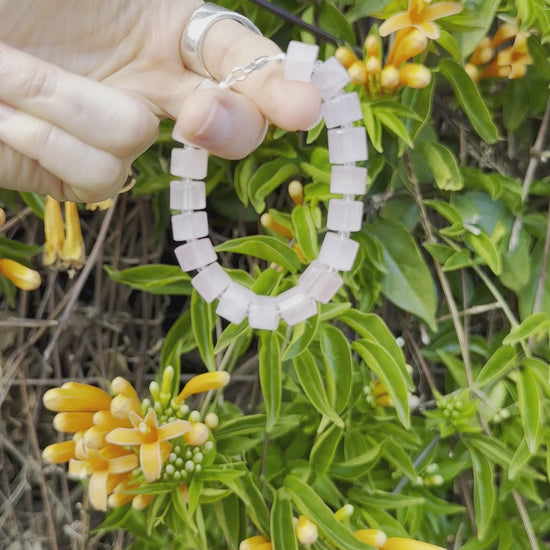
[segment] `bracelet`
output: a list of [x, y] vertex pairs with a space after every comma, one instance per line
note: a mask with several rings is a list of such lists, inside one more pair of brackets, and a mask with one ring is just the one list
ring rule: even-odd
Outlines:
[[268, 63], [284, 61], [284, 73], [286, 79], [310, 82], [318, 90], [322, 98], [322, 113], [328, 132], [329, 161], [332, 165], [330, 191], [342, 197], [329, 200], [326, 233], [317, 259], [311, 262], [300, 276], [296, 286], [274, 297], [259, 295], [231, 279], [219, 263], [209, 235], [204, 178], [207, 174], [208, 151], [188, 144], [172, 151], [170, 168], [173, 175], [180, 178], [170, 183], [170, 208], [180, 212], [172, 216], [173, 240], [186, 242], [174, 250], [182, 271], [196, 272], [190, 283], [207, 303], [219, 300], [215, 314], [233, 323], [240, 323], [246, 318], [253, 329], [276, 330], [281, 318], [289, 325], [294, 325], [315, 315], [318, 309], [317, 303], [328, 303], [344, 283], [339, 273], [351, 270], [359, 247], [358, 243], [350, 238], [350, 233], [361, 229], [364, 205], [356, 196], [365, 195], [368, 170], [355, 164], [368, 159], [366, 132], [364, 126], [354, 126], [354, 122], [362, 119], [362, 112], [357, 92], [343, 93], [343, 88], [349, 81], [348, 73], [333, 56], [323, 63], [317, 62], [318, 46], [291, 41], [286, 54], [260, 57], [245, 67], [236, 67], [218, 87], [229, 88], [236, 82], [243, 80], [252, 72], [260, 69]]

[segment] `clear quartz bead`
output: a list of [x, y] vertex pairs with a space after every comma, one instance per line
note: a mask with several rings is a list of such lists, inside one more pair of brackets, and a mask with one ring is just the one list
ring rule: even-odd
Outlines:
[[232, 280], [219, 263], [216, 262], [211, 264], [197, 274], [191, 281], [192, 285], [206, 302], [210, 303], [221, 295], [224, 290], [231, 284]]
[[256, 294], [238, 283], [232, 282], [223, 293], [219, 301], [216, 311], [218, 315], [231, 322], [237, 324], [243, 321], [246, 317], [251, 303]]
[[366, 160], [368, 155], [365, 127], [347, 127], [328, 130], [328, 138], [329, 160], [331, 164], [343, 164]]
[[307, 44], [297, 41], [291, 41], [288, 46], [284, 64], [284, 73], [285, 79], [290, 80], [309, 82], [314, 65], [317, 59], [319, 48], [317, 45]]
[[208, 265], [216, 261], [217, 255], [209, 238], [202, 238], [204, 239], [195, 240], [179, 246], [175, 249], [175, 253], [182, 270], [186, 272], [198, 269]]
[[187, 212], [175, 215], [171, 217], [173, 235], [174, 241], [180, 241], [196, 239], [207, 236], [209, 232], [207, 213], [202, 211], [203, 212]]
[[349, 271], [353, 266], [359, 245], [357, 242], [332, 232], [327, 232], [323, 241], [318, 258], [318, 261], [333, 269], [341, 271]]
[[362, 111], [358, 96], [356, 92], [338, 95], [323, 103], [322, 108], [323, 115], [326, 127], [329, 129], [339, 126], [345, 125], [362, 119]]
[[170, 171], [174, 175], [196, 180], [201, 180], [205, 178], [207, 174], [208, 162], [208, 153], [206, 150], [197, 148], [186, 148], [176, 148], [172, 150], [171, 157]]
[[313, 75], [311, 78], [311, 83], [319, 92], [323, 100], [329, 100], [341, 91], [345, 85], [349, 83], [350, 78], [345, 68], [337, 61], [335, 57], [331, 57], [325, 61]]
[[335, 271], [331, 271], [327, 266], [316, 260], [314, 260], [301, 275], [298, 281], [298, 286], [309, 296], [321, 303], [328, 303], [338, 291], [343, 284], [343, 278]]
[[293, 287], [277, 296], [277, 301], [280, 314], [283, 319], [287, 324], [292, 326], [313, 316], [317, 313], [317, 305], [314, 299], [307, 295], [305, 291], [298, 287]]
[[175, 180], [170, 182], [170, 208], [174, 210], [180, 210], [184, 211], [191, 210], [200, 210], [206, 208], [206, 200], [205, 185], [203, 181], [188, 180], [186, 181]]
[[255, 329], [272, 330], [276, 330], [279, 323], [279, 314], [277, 306], [277, 300], [275, 297], [267, 296], [261, 296], [255, 295], [251, 303], [248, 314], [248, 319], [250, 327]]
[[327, 221], [327, 228], [330, 230], [351, 232], [360, 230], [362, 225], [363, 205], [362, 201], [356, 201], [341, 199], [331, 199], [329, 203]]
[[346, 166], [334, 165], [332, 168], [331, 173], [330, 192], [337, 194], [358, 195], [362, 195], [366, 193], [367, 171], [365, 168], [352, 165]]

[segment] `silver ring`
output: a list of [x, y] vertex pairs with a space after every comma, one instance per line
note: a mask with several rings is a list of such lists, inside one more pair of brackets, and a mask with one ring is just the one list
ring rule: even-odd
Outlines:
[[186, 52], [192, 60], [196, 61], [196, 67], [191, 66], [190, 69], [200, 69], [204, 75], [214, 78], [205, 66], [202, 49], [205, 36], [210, 27], [219, 20], [226, 19], [231, 19], [237, 21], [257, 34], [262, 35], [261, 31], [246, 17], [238, 13], [210, 3], [204, 3], [192, 14], [185, 27], [182, 38], [182, 52]]

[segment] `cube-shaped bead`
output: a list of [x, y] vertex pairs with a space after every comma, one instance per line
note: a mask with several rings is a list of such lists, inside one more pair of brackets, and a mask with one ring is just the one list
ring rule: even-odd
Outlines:
[[251, 303], [248, 313], [249, 326], [255, 329], [272, 330], [276, 330], [279, 323], [279, 315], [276, 298], [269, 296], [261, 296], [255, 295]]
[[188, 211], [191, 210], [200, 210], [206, 208], [206, 198], [205, 185], [203, 181], [186, 180], [188, 181], [173, 180], [170, 184], [170, 208], [174, 210]]
[[330, 129], [338, 126], [342, 126], [362, 119], [362, 111], [358, 96], [356, 92], [338, 95], [323, 103], [322, 108], [323, 115], [326, 127]]
[[277, 296], [278, 307], [281, 316], [288, 325], [294, 325], [311, 317], [317, 313], [317, 305], [314, 299], [309, 296], [299, 287], [293, 287]]
[[360, 230], [362, 225], [363, 205], [362, 201], [354, 201], [342, 199], [331, 199], [329, 203], [327, 221], [327, 228], [330, 230], [351, 232]]
[[366, 160], [368, 155], [365, 127], [349, 127], [327, 130], [328, 138], [329, 160], [331, 164], [343, 164]]
[[210, 303], [221, 295], [224, 290], [231, 284], [232, 280], [219, 263], [215, 262], [200, 271], [191, 281], [192, 285], [206, 302]]
[[291, 41], [288, 46], [284, 64], [284, 75], [286, 79], [291, 80], [302, 81], [309, 82], [314, 65], [317, 59], [319, 48], [317, 45], [307, 44], [297, 41]]
[[331, 268], [343, 271], [349, 271], [353, 266], [359, 245], [357, 242], [345, 237], [340, 237], [335, 233], [327, 232], [323, 241], [318, 258], [320, 262]]
[[171, 157], [170, 171], [174, 175], [196, 180], [201, 180], [205, 178], [207, 174], [208, 160], [208, 153], [205, 149], [183, 147], [185, 148], [176, 148], [172, 150]]
[[362, 195], [366, 193], [367, 173], [366, 168], [351, 165], [347, 166], [334, 165], [332, 166], [330, 187], [330, 191], [337, 194]]
[[239, 323], [244, 320], [248, 313], [251, 302], [255, 295], [252, 291], [237, 283], [232, 282], [223, 293], [216, 309], [216, 314], [233, 323]]
[[349, 83], [350, 78], [345, 68], [337, 61], [335, 57], [331, 57], [325, 61], [311, 77], [311, 83], [319, 92], [323, 100], [329, 100], [342, 90], [345, 85]]
[[316, 260], [307, 267], [298, 280], [298, 286], [309, 296], [322, 303], [328, 303], [333, 297], [343, 284], [343, 279], [336, 271], [332, 271], [325, 265]]
[[209, 238], [202, 238], [204, 239], [195, 240], [182, 245], [175, 249], [175, 253], [182, 270], [188, 272], [208, 265], [216, 261], [217, 255]]
[[208, 235], [209, 231], [208, 224], [208, 220], [206, 212], [202, 211], [200, 212], [187, 212], [175, 215], [171, 217], [173, 236], [174, 240], [179, 241], [197, 239]]

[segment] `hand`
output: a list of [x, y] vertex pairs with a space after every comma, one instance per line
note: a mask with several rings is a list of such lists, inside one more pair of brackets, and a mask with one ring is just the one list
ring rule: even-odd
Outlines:
[[[265, 118], [287, 130], [306, 129], [319, 118], [320, 102], [317, 92], [307, 83], [285, 81], [279, 64], [270, 64], [230, 90], [195, 90], [204, 78], [189, 69], [194, 65], [179, 49], [186, 20], [202, 2], [195, 0], [42, 0], [0, 0], [0, 187], [50, 194], [57, 199], [84, 202], [94, 202], [113, 196], [126, 180], [131, 162], [155, 141], [160, 118], [176, 118], [178, 131], [187, 139], [224, 158], [241, 158], [255, 149], [264, 134]], [[236, 66], [246, 64], [261, 55], [271, 55], [279, 51], [274, 43], [253, 33], [234, 20], [222, 20], [211, 27], [204, 40], [204, 61], [209, 71], [220, 81]]]

